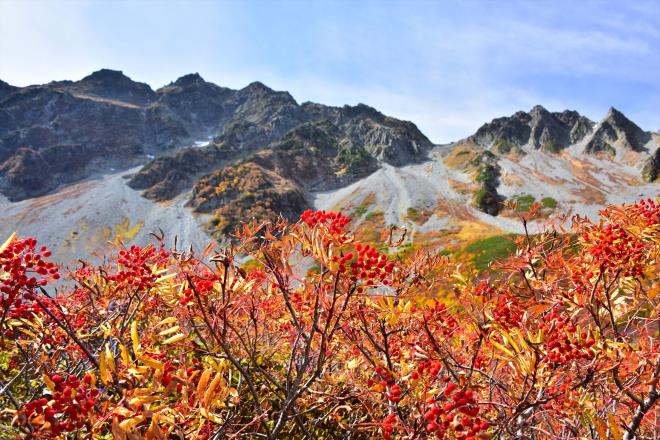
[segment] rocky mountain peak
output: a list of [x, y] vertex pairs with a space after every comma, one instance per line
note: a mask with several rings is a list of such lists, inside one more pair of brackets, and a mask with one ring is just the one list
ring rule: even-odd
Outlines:
[[547, 110], [541, 105], [536, 105], [530, 110], [529, 115], [535, 118], [541, 118], [552, 117], [551, 113]]
[[61, 82], [60, 85], [65, 89], [74, 93], [86, 94], [103, 98], [128, 102], [132, 104], [143, 105], [150, 101], [154, 98], [155, 94], [149, 85], [134, 81], [121, 71], [109, 69], [100, 69], [85, 77], [81, 80], [77, 82]]
[[197, 73], [191, 73], [182, 76], [175, 81], [172, 85], [183, 87], [191, 86], [192, 85], [207, 82]]
[[628, 119], [622, 112], [615, 108], [616, 107], [611, 106], [608, 110], [608, 111], [605, 117], [605, 120], [616, 121], [627, 121]]
[[103, 68], [83, 78], [81, 81], [86, 82], [121, 82], [132, 81], [130, 78], [123, 74], [123, 71], [115, 70], [111, 69]]
[[358, 103], [358, 104], [354, 106], [346, 105], [342, 108], [342, 112], [344, 116], [349, 117], [359, 117], [357, 116], [368, 117], [377, 120], [382, 118], [385, 116], [380, 112], [372, 107], [362, 103]]
[[240, 90], [243, 92], [247, 92], [257, 94], [269, 94], [274, 93], [274, 90], [259, 81], [255, 81]]
[[536, 105], [528, 112], [519, 111], [508, 117], [501, 117], [485, 124], [473, 135], [468, 139], [480, 145], [489, 148], [493, 146], [502, 147], [507, 151], [511, 151], [511, 146], [518, 147], [528, 145], [536, 149], [541, 149], [551, 152], [557, 152], [585, 138], [591, 131], [593, 123], [587, 118], [572, 110], [566, 110], [562, 112], [551, 112], [540, 105]]
[[620, 111], [613, 107], [610, 107], [605, 118], [601, 121], [593, 135], [585, 147], [585, 151], [589, 153], [604, 152], [614, 155], [619, 148], [640, 152], [644, 150], [644, 146], [651, 138], [651, 134], [643, 130], [628, 118]]
[[256, 81], [249, 84], [249, 85], [238, 91], [238, 96], [244, 100], [249, 101], [277, 103], [277, 106], [283, 105], [288, 106], [298, 106], [298, 105], [294, 98], [286, 91], [275, 91], [261, 82]]

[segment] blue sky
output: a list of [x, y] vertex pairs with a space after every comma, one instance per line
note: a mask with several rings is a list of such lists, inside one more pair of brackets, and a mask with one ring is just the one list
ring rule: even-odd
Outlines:
[[660, 130], [660, 1], [401, 1], [222, 1], [62, 1], [0, 0], [0, 78], [16, 86], [41, 83], [56, 79], [79, 79], [102, 66], [120, 70], [129, 76], [157, 88], [186, 73], [199, 72], [206, 80], [238, 89], [257, 79], [276, 89], [288, 90], [300, 102], [309, 100], [335, 105], [367, 103], [390, 115], [414, 121], [434, 142], [447, 142], [467, 136], [488, 120], [541, 104], [551, 110], [575, 109], [594, 119], [600, 119], [611, 105], [620, 109], [645, 129]]

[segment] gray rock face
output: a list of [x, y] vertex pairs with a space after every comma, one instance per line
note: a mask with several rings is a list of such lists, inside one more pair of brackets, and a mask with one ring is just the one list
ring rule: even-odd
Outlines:
[[660, 149], [656, 149], [656, 150], [646, 161], [643, 167], [642, 171], [642, 175], [645, 181], [651, 182], [657, 181], [660, 177]]
[[619, 111], [612, 107], [608, 112], [604, 120], [602, 121], [585, 147], [585, 151], [589, 153], [602, 152], [606, 152], [615, 153], [617, 148], [621, 148], [639, 152], [644, 150], [644, 146], [651, 138], [651, 134], [644, 131]]
[[473, 135], [468, 139], [482, 146], [489, 148], [499, 143], [506, 143], [518, 147], [529, 144], [537, 149], [541, 149], [551, 152], [557, 152], [584, 139], [591, 132], [593, 123], [587, 118], [574, 111], [550, 112], [541, 106], [536, 106], [528, 113], [520, 111], [509, 117], [498, 118], [484, 125]]
[[[155, 91], [145, 84], [133, 81], [119, 71], [102, 69], [78, 81], [60, 81], [42, 85], [19, 88], [0, 82], [0, 190], [13, 201], [46, 193], [65, 183], [85, 177], [109, 165], [124, 169], [144, 161], [145, 155], [171, 155], [167, 151], [189, 145], [194, 141], [211, 137], [216, 145], [223, 145], [223, 154], [208, 149], [211, 160], [204, 167], [196, 163], [197, 169], [205, 169], [262, 149], [282, 139], [296, 127], [312, 122], [329, 121], [340, 129], [344, 150], [363, 149], [374, 159], [398, 165], [419, 159], [432, 144], [413, 124], [385, 116], [374, 109], [363, 105], [339, 108], [313, 104], [299, 105], [288, 92], [274, 91], [258, 81], [240, 90], [224, 88], [205, 81], [199, 74], [188, 74]], [[190, 157], [198, 158], [199, 154], [176, 154], [149, 167], [132, 181], [132, 185], [146, 189], [162, 183], [160, 195], [181, 189], [181, 185], [171, 183], [184, 176], [189, 176]], [[40, 157], [67, 164], [68, 168], [49, 166], [46, 171], [38, 167]], [[78, 160], [72, 161], [68, 156], [58, 157], [58, 152], [74, 151], [78, 148], [85, 150]], [[18, 178], [17, 169], [27, 173], [51, 173], [46, 177]]]

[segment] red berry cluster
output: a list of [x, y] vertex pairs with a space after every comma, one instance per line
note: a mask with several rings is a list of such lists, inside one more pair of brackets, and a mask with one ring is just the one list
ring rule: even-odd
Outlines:
[[172, 364], [173, 363], [169, 361], [164, 363], [163, 374], [161, 378], [161, 384], [165, 387], [166, 387], [170, 384], [172, 380], [173, 374], [176, 370], [175, 366]]
[[496, 322], [498, 322], [503, 328], [507, 330], [511, 328], [520, 326], [523, 314], [524, 314], [522, 309], [513, 298], [505, 294], [503, 294], [498, 297], [495, 305], [492, 310], [493, 316]]
[[482, 280], [478, 286], [474, 286], [472, 290], [475, 295], [481, 297], [489, 297], [495, 294], [495, 289], [491, 286], [489, 286], [487, 281], [486, 280]]
[[108, 276], [108, 280], [113, 281], [117, 284], [119, 288], [130, 288], [142, 291], [152, 288], [159, 276], [152, 271], [152, 265], [156, 264], [159, 259], [167, 257], [167, 253], [162, 249], [158, 250], [152, 246], [142, 247], [134, 245], [127, 249], [122, 249], [119, 253], [117, 261], [120, 266], [120, 270], [116, 274]]
[[[354, 283], [361, 279], [366, 287], [371, 287], [379, 283], [386, 285], [391, 284], [390, 277], [394, 269], [394, 263], [388, 260], [387, 256], [379, 253], [372, 246], [359, 244], [356, 245], [357, 255], [357, 259], [354, 260], [354, 254], [349, 252], [341, 257], [336, 256], [332, 259], [339, 264], [339, 273], [350, 272], [350, 281]], [[360, 287], [357, 291], [362, 292], [364, 288]]]
[[589, 252], [599, 265], [604, 269], [612, 272], [616, 272], [623, 268], [622, 275], [636, 277], [642, 275], [644, 267], [645, 253], [647, 246], [643, 241], [631, 235], [622, 226], [609, 223], [601, 227], [596, 227], [590, 232], [583, 233], [584, 242], [589, 243]]
[[74, 374], [65, 379], [56, 374], [49, 377], [54, 385], [54, 392], [50, 401], [44, 397], [27, 403], [23, 410], [29, 420], [42, 415], [45, 422], [42, 426], [41, 430], [48, 430], [55, 438], [63, 432], [68, 432], [84, 427], [89, 421], [89, 414], [94, 408], [99, 392], [92, 384], [94, 378], [89, 374], [85, 375], [81, 382]]
[[573, 389], [570, 376], [567, 376], [562, 379], [562, 383], [549, 386], [545, 389], [545, 396], [543, 396], [549, 400], [544, 404], [544, 409], [554, 411], [560, 414], [566, 414], [574, 410], [575, 408], [580, 406], [579, 399], [580, 401], [579, 394], [580, 392], [578, 388]]
[[560, 316], [558, 310], [554, 309], [549, 314], [544, 317], [544, 321], [540, 327], [547, 336], [544, 344], [548, 359], [550, 362], [551, 366], [565, 365], [575, 360], [592, 358], [595, 354], [591, 347], [595, 344], [595, 340], [588, 337], [587, 332], [582, 332], [579, 336], [576, 332], [575, 326], [569, 321], [567, 317]]
[[389, 413], [385, 418], [382, 423], [383, 435], [384, 440], [390, 440], [392, 437], [392, 433], [394, 430], [396, 425], [395, 425], [397, 421], [397, 417], [395, 413]]
[[458, 390], [457, 384], [449, 382], [440, 395], [428, 398], [426, 402], [426, 410], [424, 414], [427, 432], [432, 433], [439, 438], [443, 438], [448, 431], [454, 431], [456, 439], [466, 440], [475, 438], [479, 433], [488, 429], [489, 423], [481, 420], [478, 416], [479, 410], [472, 390], [464, 389]]
[[[399, 385], [397, 385], [391, 374], [383, 367], [377, 366], [374, 370], [376, 378], [380, 379], [377, 385], [378, 391], [383, 392], [388, 400], [392, 402], [398, 402], [401, 398], [401, 389]], [[374, 380], [370, 378], [367, 381], [367, 385], [371, 387], [374, 385]]]
[[650, 198], [646, 200], [642, 199], [637, 203], [633, 204], [630, 211], [643, 219], [645, 224], [649, 226], [660, 224], [660, 203], [655, 202]]
[[439, 303], [436, 302], [434, 308], [425, 314], [425, 320], [434, 333], [439, 333], [446, 337], [452, 336], [458, 325], [458, 322], [456, 318], [447, 308], [445, 304]]
[[[442, 366], [441, 362], [436, 360], [427, 360], [419, 363], [415, 371], [411, 373], [410, 377], [412, 380], [416, 380], [423, 376], [426, 373], [428, 373], [431, 380], [433, 380], [437, 378]], [[450, 379], [447, 375], [441, 379], [445, 382], [448, 382]]]
[[[218, 279], [212, 274], [208, 274], [208, 278], [198, 278], [192, 280], [196, 291], [199, 295], [204, 296], [212, 292], [214, 284]], [[183, 291], [183, 295], [180, 300], [181, 305], [187, 305], [192, 302], [194, 302], [194, 297], [195, 297], [193, 289], [189, 287]]]
[[29, 302], [34, 297], [37, 287], [47, 285], [50, 279], [56, 280], [60, 278], [57, 266], [45, 259], [51, 256], [51, 252], [43, 245], [38, 251], [36, 247], [37, 241], [33, 238], [13, 240], [0, 254], [0, 290], [2, 298], [2, 307], [9, 310], [9, 317], [25, 317], [31, 311], [36, 310], [36, 306]]
[[313, 227], [319, 224], [327, 224], [328, 229], [332, 234], [341, 235], [345, 226], [350, 222], [350, 218], [340, 213], [328, 212], [322, 210], [318, 211], [307, 210], [301, 215], [301, 220], [311, 227]]

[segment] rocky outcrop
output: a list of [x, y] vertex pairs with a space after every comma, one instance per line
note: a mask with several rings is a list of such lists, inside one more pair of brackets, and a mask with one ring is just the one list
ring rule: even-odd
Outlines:
[[648, 182], [654, 182], [660, 180], [660, 148], [658, 148], [651, 156], [647, 158], [644, 164], [642, 171], [642, 175], [644, 180]]
[[467, 139], [487, 148], [502, 145], [516, 147], [528, 145], [534, 148], [554, 153], [583, 140], [591, 132], [593, 123], [587, 118], [574, 111], [550, 112], [541, 106], [536, 105], [529, 113], [520, 111], [509, 117], [498, 118], [480, 127], [476, 133]]
[[227, 166], [220, 170], [214, 172], [196, 183], [189, 204], [195, 212], [211, 214], [208, 227], [212, 235], [220, 238], [233, 231], [240, 223], [255, 219], [259, 221], [276, 221], [280, 215], [289, 220], [296, 220], [303, 211], [309, 207], [302, 190], [293, 182], [272, 171], [266, 169], [252, 162], [247, 162]]
[[485, 151], [472, 161], [471, 166], [476, 167], [476, 172], [474, 179], [479, 186], [475, 192], [473, 198], [474, 205], [481, 211], [494, 216], [498, 214], [502, 208], [503, 197], [498, 194], [497, 189], [501, 172], [497, 156], [489, 151]]
[[651, 138], [651, 134], [643, 130], [619, 111], [612, 107], [609, 110], [604, 120], [600, 122], [592, 137], [585, 146], [585, 152], [589, 153], [606, 152], [611, 154], [615, 154], [617, 149], [629, 150], [639, 152], [644, 151], [644, 146]]

